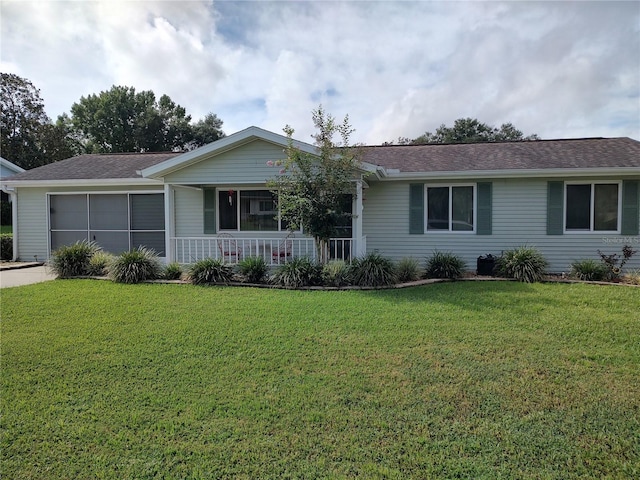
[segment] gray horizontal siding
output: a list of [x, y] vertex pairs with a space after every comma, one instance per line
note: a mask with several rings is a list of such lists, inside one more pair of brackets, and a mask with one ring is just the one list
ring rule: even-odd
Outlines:
[[285, 154], [282, 148], [267, 142], [257, 140], [229, 151], [216, 155], [168, 175], [164, 178], [167, 183], [207, 184], [225, 185], [244, 184], [250, 183], [255, 184], [264, 184], [266, 180], [276, 176], [280, 168], [267, 166], [268, 161], [284, 160]]
[[[599, 259], [597, 249], [607, 253], [619, 253], [626, 242], [640, 251], [640, 237], [629, 237], [622, 235], [606, 235], [594, 233], [577, 233], [552, 236], [546, 234], [546, 209], [547, 179], [529, 180], [497, 180], [493, 182], [493, 234], [485, 236], [472, 234], [430, 233], [419, 235], [409, 234], [409, 183], [372, 183], [366, 194], [363, 218], [363, 230], [367, 238], [367, 251], [376, 251], [395, 259], [408, 256], [423, 260], [435, 250], [451, 251], [463, 257], [469, 270], [475, 270], [477, 256], [489, 254], [499, 255], [502, 251], [525, 244], [539, 249], [550, 263], [549, 272], [567, 272], [573, 260], [585, 258]], [[640, 252], [626, 266], [630, 269], [640, 268]]]

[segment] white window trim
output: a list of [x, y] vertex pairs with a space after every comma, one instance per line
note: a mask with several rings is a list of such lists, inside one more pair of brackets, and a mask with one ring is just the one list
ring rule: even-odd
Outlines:
[[[563, 203], [563, 233], [568, 234], [594, 234], [598, 235], [605, 234], [620, 234], [622, 221], [622, 181], [579, 181], [568, 181], [564, 182]], [[614, 184], [618, 186], [617, 226], [617, 230], [594, 230], [595, 208], [594, 210], [595, 196], [595, 185], [603, 185], [605, 184], [610, 185]], [[566, 223], [567, 217], [567, 185], [591, 185], [590, 206], [590, 225], [589, 229], [567, 229]]]
[[[279, 204], [278, 207], [278, 229], [269, 231], [261, 230], [240, 230], [240, 191], [271, 191], [265, 187], [259, 187], [229, 186], [227, 187], [216, 187], [216, 232], [222, 232], [226, 233], [231, 232], [241, 233], [262, 234], [266, 232], [278, 233], [290, 231], [282, 228]], [[219, 196], [219, 192], [228, 192], [230, 189], [237, 193], [236, 211], [238, 227], [235, 229], [224, 229], [220, 227]], [[300, 230], [296, 230], [296, 232], [300, 232]]]
[[[477, 183], [433, 183], [424, 185], [424, 234], [434, 234], [438, 235], [445, 234], [475, 235], [477, 227]], [[463, 231], [452, 230], [453, 213], [452, 204], [452, 195], [453, 187], [473, 187], [473, 230]], [[449, 188], [449, 229], [446, 230], [442, 229], [428, 229], [428, 224], [429, 220], [428, 215], [428, 188], [443, 188], [445, 187]]]

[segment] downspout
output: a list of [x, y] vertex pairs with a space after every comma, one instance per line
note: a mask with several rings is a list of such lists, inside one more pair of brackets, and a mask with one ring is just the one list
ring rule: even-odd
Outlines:
[[10, 196], [10, 202], [12, 206], [12, 261], [16, 261], [18, 257], [18, 207], [17, 209], [18, 200], [17, 193], [14, 188], [10, 188], [2, 185], [2, 191]]

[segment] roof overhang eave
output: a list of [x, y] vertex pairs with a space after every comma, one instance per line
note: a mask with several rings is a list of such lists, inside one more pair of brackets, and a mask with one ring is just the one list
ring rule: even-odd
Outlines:
[[74, 179], [52, 180], [12, 180], [8, 179], [2, 181], [2, 186], [18, 188], [23, 187], [57, 187], [76, 186], [80, 187], [107, 186], [132, 186], [163, 185], [163, 182], [154, 179], [142, 178], [116, 178], [112, 179]]
[[453, 171], [415, 172], [391, 172], [387, 171], [385, 177], [380, 179], [387, 181], [426, 179], [473, 178], [483, 179], [484, 178], [532, 178], [587, 177], [614, 176], [640, 176], [640, 167], [618, 167], [616, 168], [589, 168], [579, 169], [573, 168], [551, 169], [520, 169], [498, 170], [475, 170]]

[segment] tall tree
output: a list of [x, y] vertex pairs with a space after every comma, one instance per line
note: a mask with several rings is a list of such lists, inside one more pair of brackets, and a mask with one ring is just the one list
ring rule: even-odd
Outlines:
[[68, 130], [61, 124], [53, 124], [45, 112], [43, 100], [40, 96], [40, 91], [28, 80], [17, 75], [1, 73], [1, 89], [0, 100], [1, 104], [0, 125], [0, 148], [3, 156], [22, 168], [29, 169], [66, 158], [78, 153], [77, 146], [68, 135]]
[[213, 113], [208, 113], [205, 117], [194, 124], [192, 124], [192, 139], [188, 146], [188, 149], [192, 149], [215, 141], [225, 136], [224, 132], [222, 130], [223, 121], [217, 117], [217, 115]]
[[517, 129], [510, 123], [504, 124], [497, 128], [470, 118], [463, 118], [455, 120], [453, 127], [448, 127], [443, 123], [434, 133], [430, 132], [426, 132], [422, 135], [414, 139], [403, 137], [398, 138], [398, 144], [410, 144], [414, 145], [421, 144], [464, 143], [494, 142], [509, 141], [538, 140], [540, 138], [535, 134], [524, 136], [523, 132]]
[[215, 135], [206, 136], [201, 134], [209, 124], [200, 125], [202, 121], [191, 125], [191, 116], [187, 114], [185, 108], [177, 104], [167, 95], [162, 95], [158, 101], [152, 91], [136, 92], [134, 87], [114, 86], [109, 90], [83, 97], [71, 106], [71, 121], [75, 130], [83, 139], [87, 151], [102, 152], [147, 152], [188, 150], [203, 145], [203, 141], [215, 136], [214, 140], [224, 136], [221, 129], [222, 121], [212, 114], [217, 121], [215, 125]]
[[[295, 147], [293, 139], [294, 129], [287, 125], [284, 130], [288, 139], [286, 157], [281, 166], [280, 175], [268, 182], [269, 188], [277, 195], [281, 218], [290, 225], [301, 226], [306, 233], [314, 237], [320, 260], [325, 261], [324, 254], [330, 238], [336, 235], [339, 227], [344, 226], [344, 219], [353, 217], [351, 213], [342, 209], [345, 195], [356, 195], [354, 176], [359, 163], [359, 151], [350, 144], [350, 136], [353, 131], [347, 115], [340, 124], [320, 107], [311, 114], [317, 131], [313, 136], [319, 155], [311, 155]], [[334, 136], [339, 136], [339, 140], [334, 140]]]

